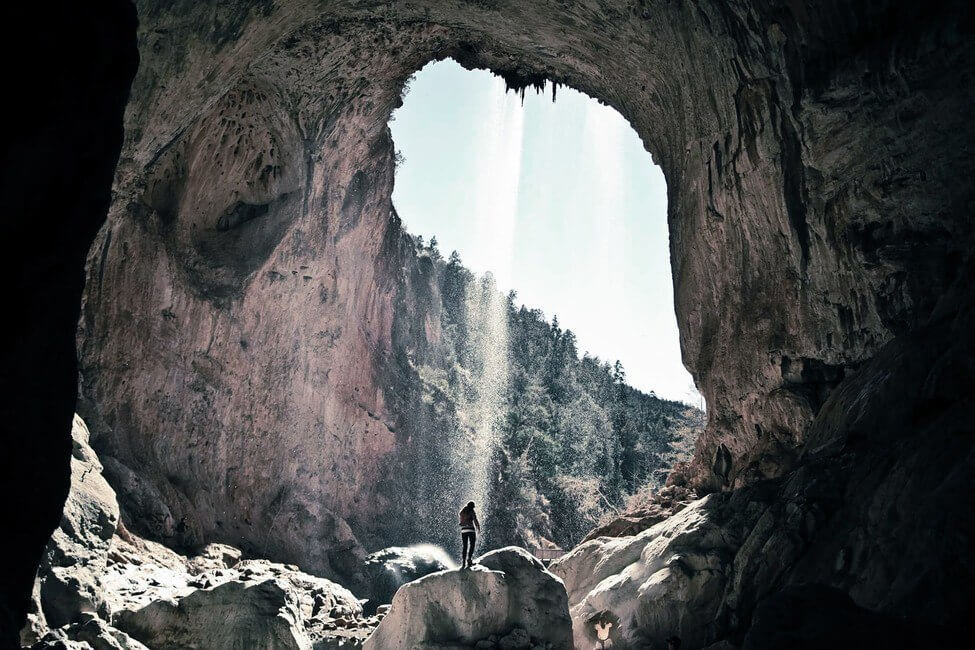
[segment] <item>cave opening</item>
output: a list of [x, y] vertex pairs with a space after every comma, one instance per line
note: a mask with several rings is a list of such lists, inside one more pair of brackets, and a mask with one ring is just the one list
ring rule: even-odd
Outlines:
[[[452, 543], [455, 525], [445, 503], [477, 501], [484, 520], [483, 547], [571, 548], [599, 525], [644, 506], [676, 464], [687, 464], [704, 421], [703, 402], [681, 360], [668, 246], [666, 181], [634, 129], [616, 110], [582, 93], [538, 78], [531, 83], [537, 92], [509, 91], [507, 80], [484, 69], [466, 69], [450, 58], [429, 63], [406, 81], [400, 106], [389, 118], [397, 171], [391, 200], [424, 271], [438, 313], [429, 349], [411, 356], [425, 387], [422, 406], [408, 407], [401, 418], [410, 439], [427, 439], [416, 453], [418, 488], [411, 497], [420, 523], [418, 540]], [[429, 431], [437, 431], [436, 445], [429, 443]]]
[[[38, 14], [26, 23], [54, 28], [27, 33], [58, 61], [48, 69], [36, 56], [11, 69], [32, 76], [8, 166], [11, 314], [23, 315], [21, 331], [7, 350], [4, 421], [9, 427], [4, 516], [15, 550], [6, 555], [0, 633], [12, 647], [30, 604], [58, 609], [32, 633], [78, 636], [124, 629], [161, 648], [137, 616], [143, 604], [106, 601], [97, 568], [143, 566], [146, 553], [168, 563], [192, 594], [181, 606], [293, 573], [282, 561], [359, 588], [365, 552], [383, 538], [375, 524], [413, 518], [411, 458], [395, 456], [413, 432], [394, 416], [405, 402], [422, 403], [442, 382], [424, 369], [437, 332], [429, 259], [390, 217], [393, 155], [386, 125], [402, 80], [425, 62], [448, 55], [497, 71], [518, 87], [553, 78], [607, 101], [629, 119], [667, 173], [675, 294], [684, 358], [708, 400], [709, 423], [680, 482], [703, 498], [639, 518], [641, 527], [612, 530], [557, 567], [570, 608], [557, 629], [591, 648], [590, 623], [621, 625], [625, 642], [644, 647], [676, 634], [688, 648], [877, 645], [921, 647], [970, 628], [971, 478], [972, 293], [970, 282], [972, 235], [972, 23], [966, 3], [560, 2], [380, 3], [159, 3], [127, 2]], [[284, 603], [297, 616], [287, 634], [302, 648], [337, 621], [361, 620], [359, 600], [332, 588], [316, 591], [315, 602], [286, 588]], [[189, 636], [235, 647], [264, 647], [264, 625], [222, 625], [200, 609]], [[162, 621], [161, 634], [185, 634], [186, 616], [168, 616], [170, 598], [151, 584], [148, 621]], [[80, 369], [82, 410], [101, 469], [79, 421], [67, 437]], [[452, 624], [417, 630], [416, 639], [454, 642]], [[189, 566], [215, 567], [230, 587], [204, 585]], [[471, 618], [439, 608], [464, 598], [430, 599], [442, 621]], [[205, 552], [188, 559], [139, 539]], [[208, 542], [235, 544], [253, 563]], [[79, 356], [73, 354], [82, 291]], [[481, 620], [508, 618], [482, 609]]]

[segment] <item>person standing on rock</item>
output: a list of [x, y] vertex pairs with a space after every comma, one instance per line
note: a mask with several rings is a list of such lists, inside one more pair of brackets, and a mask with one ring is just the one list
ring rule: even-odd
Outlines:
[[475, 511], [475, 505], [472, 500], [459, 512], [460, 527], [462, 539], [462, 568], [469, 568], [473, 563], [473, 557], [476, 540], [476, 535], [480, 530], [480, 524]]

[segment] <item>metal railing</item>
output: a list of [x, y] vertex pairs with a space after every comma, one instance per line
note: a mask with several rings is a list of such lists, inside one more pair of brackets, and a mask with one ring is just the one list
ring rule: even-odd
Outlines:
[[558, 548], [533, 548], [532, 551], [533, 555], [547, 565], [548, 563], [565, 555], [566, 551]]

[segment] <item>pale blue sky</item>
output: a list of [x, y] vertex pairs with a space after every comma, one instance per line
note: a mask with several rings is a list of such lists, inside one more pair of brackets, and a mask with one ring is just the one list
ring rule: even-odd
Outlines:
[[647, 392], [700, 405], [690, 377], [681, 363], [673, 299], [666, 219], [666, 185], [662, 174], [628, 123], [615, 111], [572, 89], [560, 88], [553, 104], [550, 87], [545, 94], [526, 93], [523, 106], [517, 94], [504, 92], [504, 82], [487, 71], [467, 71], [451, 60], [428, 64], [414, 79], [402, 107], [395, 112], [391, 127], [396, 148], [406, 157], [396, 176], [393, 202], [408, 231], [428, 239], [435, 234], [444, 256], [457, 249], [466, 266], [479, 273], [491, 270], [502, 289], [516, 289], [521, 303], [559, 317], [561, 326], [575, 331], [581, 349], [608, 361], [621, 359], [630, 383]]

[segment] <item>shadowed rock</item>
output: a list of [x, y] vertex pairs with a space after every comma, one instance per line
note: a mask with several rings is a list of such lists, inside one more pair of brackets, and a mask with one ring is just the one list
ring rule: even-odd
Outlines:
[[75, 415], [72, 428], [71, 488], [65, 504], [61, 523], [51, 537], [38, 570], [37, 587], [44, 620], [50, 627], [59, 627], [73, 621], [83, 612], [96, 612], [105, 608], [100, 580], [106, 566], [106, 556], [119, 521], [119, 511], [114, 492], [101, 474], [102, 467], [89, 444], [89, 432], [83, 420]]

